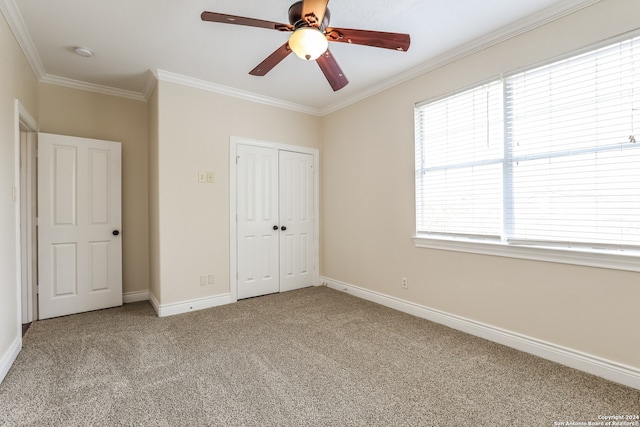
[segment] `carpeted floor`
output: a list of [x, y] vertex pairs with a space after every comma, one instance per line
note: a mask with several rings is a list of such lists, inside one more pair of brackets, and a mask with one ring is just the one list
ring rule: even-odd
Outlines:
[[235, 304], [159, 319], [147, 302], [132, 304], [118, 308], [34, 322], [25, 335], [23, 350], [0, 388], [0, 426], [106, 426], [115, 425], [188, 426], [552, 426], [565, 423], [597, 422], [599, 416], [640, 414], [640, 391], [629, 388], [420, 319], [321, 286], [246, 300]]

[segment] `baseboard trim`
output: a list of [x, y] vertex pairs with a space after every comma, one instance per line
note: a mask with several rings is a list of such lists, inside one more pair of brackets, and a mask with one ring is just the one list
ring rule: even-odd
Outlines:
[[640, 390], [640, 369], [625, 365], [595, 356], [540, 340], [524, 335], [424, 306], [328, 278], [323, 277], [321, 281], [329, 287], [384, 306], [441, 324], [463, 332], [489, 340], [576, 369]]
[[148, 290], [146, 291], [139, 291], [123, 293], [123, 303], [128, 304], [126, 303], [131, 303], [150, 300], [149, 299], [149, 292]]
[[159, 304], [157, 300], [153, 294], [149, 294], [149, 299], [154, 309], [159, 317], [165, 317], [214, 307], [228, 304], [234, 302], [229, 293], [210, 297], [188, 300], [167, 304]]
[[149, 293], [149, 300], [157, 316], [160, 317], [159, 310], [159, 303], [155, 295], [150, 292]]
[[14, 341], [7, 351], [0, 360], [0, 383], [2, 382], [8, 373], [11, 367], [15, 361], [21, 349], [22, 341], [20, 335]]

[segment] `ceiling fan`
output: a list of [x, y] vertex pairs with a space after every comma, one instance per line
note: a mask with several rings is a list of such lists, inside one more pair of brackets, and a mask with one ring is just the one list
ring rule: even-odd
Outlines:
[[298, 1], [291, 5], [288, 12], [289, 24], [280, 23], [244, 17], [205, 11], [201, 14], [201, 20], [206, 21], [271, 29], [292, 33], [288, 41], [282, 45], [249, 73], [256, 76], [264, 76], [293, 51], [296, 55], [305, 60], [315, 60], [335, 92], [348, 84], [347, 79], [328, 48], [328, 41], [363, 45], [402, 51], [407, 51], [410, 44], [410, 36], [406, 34], [329, 27], [330, 12], [327, 6], [329, 0], [304, 0]]

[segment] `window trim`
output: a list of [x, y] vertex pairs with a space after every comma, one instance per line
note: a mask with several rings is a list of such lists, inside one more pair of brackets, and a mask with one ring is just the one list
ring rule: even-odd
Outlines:
[[569, 248], [553, 248], [529, 245], [525, 246], [511, 244], [495, 241], [480, 241], [461, 238], [445, 238], [422, 235], [416, 235], [412, 237], [415, 247], [494, 256], [583, 266], [621, 270], [625, 271], [640, 272], [640, 253], [636, 251], [617, 252], [615, 253], [604, 250], [581, 250]]
[[[412, 239], [415, 247], [466, 253], [564, 264], [636, 272], [640, 272], [640, 250], [630, 249], [623, 251], [612, 251], [594, 248], [586, 249], [559, 247], [552, 247], [532, 244], [524, 245], [497, 240], [485, 239], [472, 239], [461, 236], [444, 236], [439, 234], [421, 233], [416, 232]], [[503, 73], [493, 78], [489, 78], [448, 93], [415, 103], [416, 109], [427, 104], [452, 96], [496, 80], [504, 81], [511, 76], [575, 56], [597, 50], [608, 45], [620, 42], [640, 35], [640, 30], [634, 30], [594, 43], [579, 49]], [[414, 211], [414, 227], [416, 219]]]

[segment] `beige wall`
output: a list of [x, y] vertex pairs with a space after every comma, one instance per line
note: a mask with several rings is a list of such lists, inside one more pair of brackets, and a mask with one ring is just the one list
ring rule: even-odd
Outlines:
[[17, 278], [19, 273], [16, 267], [18, 256], [16, 249], [16, 219], [15, 215], [16, 205], [12, 198], [12, 188], [16, 185], [15, 176], [15, 140], [16, 136], [15, 99], [19, 100], [33, 118], [38, 119], [37, 101], [38, 103], [37, 81], [2, 14], [0, 14], [0, 92], [0, 363], [5, 362], [8, 352], [17, 344], [20, 337], [20, 328]]
[[[159, 252], [152, 257], [151, 268], [155, 283], [150, 286], [161, 305], [229, 293], [229, 145], [230, 135], [278, 143], [320, 148], [320, 118], [159, 80], [157, 87], [157, 121], [152, 117], [153, 126], [158, 128], [157, 142], [151, 140], [153, 163], [150, 168], [158, 177], [157, 195], [152, 194], [152, 205], [157, 207], [158, 217], [153, 219], [151, 241], [160, 243]], [[214, 184], [198, 184], [197, 175], [198, 170], [215, 172]], [[215, 274], [215, 285], [200, 286], [199, 277], [206, 274]]]
[[[148, 103], [37, 83], [3, 18], [0, 25], [0, 178], [0, 359], [19, 336], [16, 276], [15, 205], [10, 196], [14, 180], [14, 99], [18, 97], [46, 132], [120, 141], [123, 145], [123, 275], [125, 292], [149, 290], [161, 305], [229, 293], [229, 137], [236, 136], [321, 149], [321, 272], [324, 276], [640, 368], [640, 354], [629, 349], [640, 348], [640, 336], [636, 330], [640, 320], [640, 274], [628, 272], [415, 248], [410, 238], [414, 234], [413, 103], [447, 93], [506, 72], [577, 49], [640, 26], [640, 2], [633, 0], [604, 0], [587, 9], [436, 70], [328, 116], [320, 118], [161, 81], [157, 85]], [[201, 184], [196, 181], [198, 170], [215, 172], [215, 184]], [[216, 274], [216, 285], [199, 286], [199, 275]], [[409, 289], [400, 287], [400, 277], [409, 277]]]
[[158, 148], [159, 128], [159, 121], [158, 88], [157, 84], [148, 100], [149, 152], [148, 164], [149, 170], [149, 183], [148, 193], [149, 201], [149, 256], [150, 260], [149, 267], [149, 291], [158, 301], [162, 300], [160, 276], [160, 250], [161, 250], [159, 238], [159, 208], [158, 204], [159, 198]]
[[[411, 240], [415, 230], [413, 105], [417, 102], [439, 96], [514, 69], [548, 59], [640, 27], [640, 2], [629, 0], [605, 0], [586, 9], [431, 72], [323, 118], [322, 232], [323, 276], [378, 292], [639, 368], [640, 356], [640, 336], [637, 331], [640, 320], [640, 274], [630, 272], [444, 251], [415, 248]], [[409, 277], [409, 289], [401, 288], [401, 276]]]
[[48, 84], [39, 83], [39, 106], [40, 128], [42, 132], [98, 139], [117, 141], [122, 143], [122, 230], [123, 252], [123, 292], [147, 291], [149, 286], [148, 201], [148, 107], [146, 102], [106, 95]]

